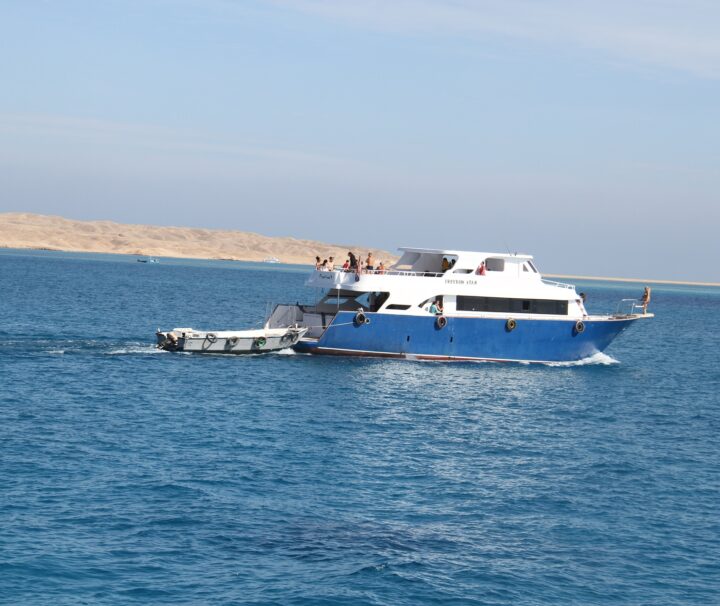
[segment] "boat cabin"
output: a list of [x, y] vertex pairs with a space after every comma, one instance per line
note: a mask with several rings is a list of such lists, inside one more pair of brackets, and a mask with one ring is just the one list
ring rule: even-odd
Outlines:
[[463, 251], [408, 248], [401, 248], [402, 256], [390, 269], [390, 273], [397, 272], [433, 277], [458, 274], [465, 275], [479, 273], [482, 264], [486, 274], [520, 277], [524, 274], [539, 276], [539, 272], [534, 265], [531, 256], [526, 255], [503, 253], [484, 253]]
[[387, 270], [315, 270], [305, 284], [324, 290], [321, 297], [313, 306], [297, 306], [298, 310], [290, 312], [292, 322], [311, 327], [306, 337], [312, 338], [321, 334], [339, 311], [409, 315], [427, 315], [439, 313], [445, 316], [519, 318], [583, 318], [587, 316], [583, 303], [573, 286], [544, 280], [529, 254], [489, 253], [436, 249], [402, 248], [401, 258]]

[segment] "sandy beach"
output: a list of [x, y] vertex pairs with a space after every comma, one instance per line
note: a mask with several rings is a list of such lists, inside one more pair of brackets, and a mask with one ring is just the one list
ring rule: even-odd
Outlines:
[[363, 256], [372, 250], [375, 259], [389, 263], [398, 259], [396, 254], [353, 244], [332, 244], [289, 237], [270, 237], [254, 233], [238, 231], [122, 224], [109, 221], [77, 221], [60, 217], [25, 213], [1, 213], [0, 218], [0, 248], [36, 249], [136, 255], [141, 256], [216, 259], [247, 261], [261, 261], [273, 257], [290, 264], [313, 264], [316, 254], [323, 259], [333, 256], [336, 263], [343, 264], [349, 250]]

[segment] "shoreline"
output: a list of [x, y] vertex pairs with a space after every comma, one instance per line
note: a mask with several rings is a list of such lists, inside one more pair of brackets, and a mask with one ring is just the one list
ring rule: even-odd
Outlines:
[[690, 286], [720, 287], [720, 283], [712, 282], [687, 281], [675, 280], [652, 279], [609, 277], [584, 276], [576, 275], [549, 274], [544, 274], [543, 277], [548, 278], [558, 278], [582, 281], [602, 281], [627, 283], [650, 284]]
[[111, 221], [83, 221], [48, 215], [14, 212], [0, 214], [0, 248], [43, 250], [85, 253], [99, 253], [133, 255], [144, 257], [169, 257], [195, 259], [258, 261], [275, 258], [285, 263], [298, 264], [312, 264], [317, 255], [321, 260], [334, 257], [336, 264], [350, 250], [361, 256], [371, 250], [376, 258], [390, 264], [397, 259], [396, 254], [373, 247], [351, 243], [331, 243], [288, 236], [267, 236], [253, 232], [235, 230], [119, 223]]
[[[157, 256], [161, 258], [190, 259], [210, 261], [227, 261], [257, 263], [264, 263], [262, 260], [232, 257], [204, 257], [189, 255], [145, 255], [130, 253], [111, 252], [95, 250], [81, 250], [66, 248], [24, 246], [15, 246], [11, 247], [0, 245], [0, 250], [19, 250], [57, 252], [81, 254], [97, 254], [134, 257], [141, 256]], [[677, 286], [695, 286], [720, 288], [720, 283], [692, 281], [633, 278], [590, 276], [558, 274], [549, 273], [543, 274], [543, 278], [588, 281], [628, 283], [637, 284], [655, 284]], [[295, 262], [280, 262], [281, 265], [307, 266], [312, 268], [312, 262], [305, 263]]]

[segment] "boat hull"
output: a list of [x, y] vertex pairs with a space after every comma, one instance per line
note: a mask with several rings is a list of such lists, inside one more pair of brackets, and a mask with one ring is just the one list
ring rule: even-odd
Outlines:
[[369, 322], [361, 324], [355, 321], [355, 313], [340, 311], [319, 339], [302, 339], [294, 346], [297, 351], [317, 354], [336, 355], [356, 355], [440, 360], [477, 360], [543, 362], [575, 361], [587, 358], [602, 351], [638, 317], [607, 318], [583, 320], [583, 331], [577, 331], [575, 320], [535, 319], [516, 319], [514, 330], [509, 330], [505, 318], [447, 317], [447, 324], [441, 328], [435, 316], [414, 316], [395, 314], [365, 313]]
[[165, 332], [157, 331], [158, 348], [170, 351], [178, 351], [194, 353], [233, 354], [256, 354], [282, 350], [293, 346], [305, 332], [305, 329], [233, 331], [218, 331], [214, 332], [198, 331], [191, 329], [174, 329], [173, 331]]

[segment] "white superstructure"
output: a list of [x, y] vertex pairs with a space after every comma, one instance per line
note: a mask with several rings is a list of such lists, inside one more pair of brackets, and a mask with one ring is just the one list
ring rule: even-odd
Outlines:
[[[375, 312], [409, 315], [427, 315], [433, 302], [440, 299], [445, 316], [504, 317], [511, 311], [514, 318], [560, 316], [564, 319], [578, 319], [587, 318], [583, 302], [573, 286], [543, 279], [530, 255], [487, 252], [476, 252], [442, 249], [400, 248], [403, 253], [399, 261], [386, 270], [336, 271], [315, 271], [306, 282], [308, 286], [330, 289], [322, 303], [330, 307], [352, 310], [354, 302], [347, 300], [364, 293], [369, 295], [363, 307]], [[344, 300], [346, 304], [335, 305], [333, 298]], [[513, 302], [493, 303], [505, 299]], [[488, 298], [478, 304], [479, 298]]]

